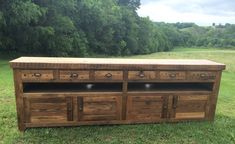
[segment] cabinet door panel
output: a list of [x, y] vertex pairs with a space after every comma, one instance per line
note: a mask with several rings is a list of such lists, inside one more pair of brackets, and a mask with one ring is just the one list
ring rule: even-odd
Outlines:
[[127, 119], [130, 120], [158, 120], [164, 117], [164, 114], [167, 107], [166, 98], [167, 97], [159, 96], [128, 96], [127, 105]]
[[65, 98], [25, 98], [25, 104], [26, 122], [31, 123], [57, 123], [69, 121], [73, 119], [72, 116], [72, 99], [68, 97], [63, 97]]
[[91, 97], [80, 97], [78, 98], [79, 110], [79, 120], [82, 121], [93, 121], [112, 120], [116, 120], [120, 119], [121, 109], [121, 97], [119, 96], [93, 96]]
[[184, 95], [182, 96], [174, 96], [173, 102], [173, 106], [175, 113], [175, 119], [192, 119], [190, 118], [197, 119], [202, 119], [206, 117], [206, 115], [207, 101], [209, 96], [207, 95]]

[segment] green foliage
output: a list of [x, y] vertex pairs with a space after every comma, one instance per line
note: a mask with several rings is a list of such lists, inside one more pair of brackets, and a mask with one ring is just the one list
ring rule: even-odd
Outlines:
[[128, 7], [135, 10], [139, 8], [140, 4], [140, 0], [117, 0], [119, 5], [127, 6]]
[[206, 27], [200, 27], [194, 24], [194, 25], [182, 28], [183, 29], [179, 29], [181, 33], [183, 33], [185, 34], [181, 36], [184, 37], [188, 32], [186, 43], [183, 43], [182, 46], [202, 46], [207, 47], [205, 46], [212, 47], [216, 47], [231, 48], [235, 47], [235, 25], [233, 24], [217, 25]]
[[173, 45], [169, 41], [168, 37], [163, 31], [159, 29], [147, 18], [141, 18], [137, 15], [136, 10], [140, 5], [140, 0], [73, 0], [33, 0], [11, 0], [5, 1], [1, 0], [0, 11], [0, 51], [20, 53], [26, 55], [64, 56], [84, 56], [100, 54], [101, 55], [121, 55], [144, 54], [160, 51], [164, 51], [171, 50]]
[[80, 57], [92, 55], [122, 55], [145, 54], [162, 51], [169, 51], [178, 46], [199, 46], [222, 47], [226, 47], [230, 48], [235, 46], [235, 25], [230, 24], [220, 25], [215, 25], [212, 27], [200, 27], [193, 23], [177, 23], [173, 24], [165, 23], [155, 23], [147, 18], [139, 17], [136, 12], [140, 5], [140, 0], [32, 0], [0, 0], [0, 52], [17, 53], [23, 55], [63, 56], [80, 56]]

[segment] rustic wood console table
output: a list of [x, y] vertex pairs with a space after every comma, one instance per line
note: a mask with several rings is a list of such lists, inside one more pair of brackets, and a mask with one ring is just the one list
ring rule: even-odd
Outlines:
[[194, 120], [206, 120], [213, 121], [214, 117], [221, 76], [221, 72], [225, 69], [225, 65], [206, 60], [171, 60], [115, 59], [69, 58], [53, 58], [31, 57], [22, 57], [9, 62], [14, 71], [14, 77], [18, 122], [19, 130], [24, 132], [25, 128], [34, 127], [73, 126], [81, 125], [108, 124], [154, 123], [163, 122], [174, 122]]

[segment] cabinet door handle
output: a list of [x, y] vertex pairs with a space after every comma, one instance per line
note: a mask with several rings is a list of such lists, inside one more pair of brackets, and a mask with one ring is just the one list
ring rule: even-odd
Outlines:
[[178, 96], [173, 96], [173, 108], [176, 109], [177, 108]]
[[79, 111], [83, 111], [83, 99], [84, 98], [80, 97], [78, 98], [79, 110]]
[[40, 73], [34, 73], [34, 76], [37, 77], [41, 77], [42, 74]]
[[72, 98], [71, 97], [67, 97], [66, 99], [67, 103], [67, 115], [68, 121], [72, 121], [73, 119], [73, 107]]

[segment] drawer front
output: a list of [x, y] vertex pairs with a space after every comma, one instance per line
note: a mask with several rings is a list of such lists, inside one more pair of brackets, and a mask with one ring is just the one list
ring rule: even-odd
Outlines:
[[174, 96], [173, 101], [173, 108], [175, 112], [174, 117], [176, 119], [204, 119], [206, 116], [207, 103], [209, 96], [210, 95], [184, 95], [180, 96]]
[[165, 117], [164, 113], [165, 114], [166, 114], [167, 106], [166, 99], [162, 96], [128, 96], [127, 102], [127, 119], [130, 120], [159, 120]]
[[24, 104], [25, 102], [25, 108], [24, 106], [25, 112], [25, 116], [26, 122], [31, 123], [59, 123], [63, 122], [72, 121], [73, 119], [73, 113], [72, 98], [68, 97], [64, 98], [26, 98]]
[[186, 78], [186, 72], [184, 71], [160, 71], [160, 79], [163, 80], [175, 80], [173, 79], [178, 80], [185, 80]]
[[190, 80], [215, 80], [216, 78], [216, 72], [201, 71], [192, 71], [194, 72], [189, 72], [188, 77]]
[[94, 96], [90, 97], [78, 97], [78, 119], [81, 121], [97, 121], [114, 120], [118, 120], [120, 119], [121, 111], [121, 96]]
[[52, 80], [54, 79], [53, 70], [23, 70], [20, 72], [22, 72], [21, 76], [22, 80]]
[[98, 80], [123, 80], [123, 71], [95, 71], [95, 79]]
[[154, 71], [129, 71], [128, 74], [128, 79], [131, 80], [151, 80], [156, 79], [156, 72]]
[[60, 80], [89, 80], [89, 71], [70, 71], [62, 70], [59, 72], [59, 76]]

